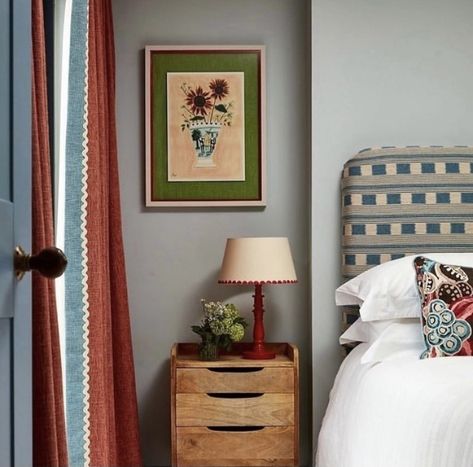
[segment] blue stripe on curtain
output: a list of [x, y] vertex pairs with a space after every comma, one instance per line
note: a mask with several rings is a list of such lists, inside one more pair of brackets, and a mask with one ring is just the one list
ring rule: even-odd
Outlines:
[[70, 42], [66, 151], [66, 178], [67, 188], [65, 196], [65, 250], [69, 263], [65, 276], [65, 316], [66, 338], [66, 379], [67, 431], [69, 462], [74, 467], [87, 464], [87, 453], [88, 435], [84, 426], [86, 407], [84, 392], [86, 381], [84, 377], [84, 339], [83, 335], [84, 295], [82, 286], [83, 274], [82, 258], [83, 248], [81, 237], [81, 200], [84, 132], [85, 114], [85, 90], [87, 46], [88, 0], [74, 0], [72, 4]]

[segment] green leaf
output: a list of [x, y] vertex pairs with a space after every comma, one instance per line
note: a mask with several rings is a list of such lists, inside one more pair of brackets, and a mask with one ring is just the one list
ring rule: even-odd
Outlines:
[[201, 336], [203, 336], [205, 335], [205, 331], [203, 330], [201, 326], [194, 325], [192, 326], [191, 327], [192, 331]]
[[218, 104], [220, 105], [215, 106], [215, 109], [220, 112], [223, 113], [227, 113], [227, 108], [222, 104]]
[[202, 116], [195, 116], [190, 119], [192, 121], [199, 121], [204, 120], [204, 117]]
[[248, 325], [248, 324], [245, 319], [246, 318], [240, 317], [239, 317], [235, 319], [235, 323], [241, 324], [245, 329]]

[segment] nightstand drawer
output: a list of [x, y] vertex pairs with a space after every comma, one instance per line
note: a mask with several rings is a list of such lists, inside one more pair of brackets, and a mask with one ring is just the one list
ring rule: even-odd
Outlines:
[[228, 394], [182, 394], [176, 394], [176, 426], [235, 426], [239, 425], [264, 426], [281, 426], [294, 424], [294, 394], [238, 394], [234, 393]]
[[217, 392], [221, 393], [232, 392], [240, 392], [287, 393], [294, 393], [294, 372], [293, 368], [281, 368], [261, 367], [257, 368], [239, 367], [223, 367], [221, 368], [187, 368], [177, 369], [176, 393], [200, 393]]
[[215, 467], [230, 466], [249, 466], [253, 467], [260, 466], [295, 466], [294, 455], [294, 427], [270, 427], [251, 429], [251, 431], [228, 431], [232, 428], [212, 429], [204, 427], [177, 427], [177, 462], [179, 466], [211, 466]]

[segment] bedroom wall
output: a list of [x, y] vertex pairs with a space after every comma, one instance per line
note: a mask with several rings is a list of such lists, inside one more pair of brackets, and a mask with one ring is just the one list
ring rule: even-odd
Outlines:
[[[117, 73], [117, 116], [123, 223], [143, 452], [146, 465], [166, 466], [170, 464], [169, 401], [169, 354], [171, 345], [177, 341], [197, 341], [188, 327], [201, 319], [199, 301], [202, 297], [233, 300], [251, 320], [251, 289], [215, 284], [227, 236], [289, 236], [299, 280], [298, 285], [266, 287], [265, 322], [268, 341], [294, 341], [301, 349], [301, 452], [303, 465], [310, 465], [311, 373], [309, 280], [309, 223], [310, 131], [309, 120], [310, 102], [309, 1], [303, 0], [114, 0]], [[143, 201], [144, 121], [144, 46], [148, 44], [265, 44], [267, 48], [267, 104], [268, 204], [266, 209], [145, 209]]]
[[312, 297], [313, 319], [312, 330], [313, 352], [314, 444], [328, 399], [328, 394], [340, 361], [340, 354], [337, 342], [340, 328], [339, 313], [334, 304], [334, 290], [340, 283], [340, 262], [339, 179], [343, 163], [361, 148], [386, 145], [438, 145], [473, 144], [473, 87], [470, 80], [473, 75], [473, 3], [469, 0], [400, 0], [393, 2], [386, 0], [312, 0], [312, 135], [313, 139], [312, 152]]

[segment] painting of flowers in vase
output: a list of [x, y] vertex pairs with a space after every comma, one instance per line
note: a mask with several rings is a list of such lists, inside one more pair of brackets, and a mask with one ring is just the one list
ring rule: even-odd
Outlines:
[[167, 77], [168, 172], [168, 181], [245, 181], [244, 132], [244, 73], [236, 72], [168, 72]]

